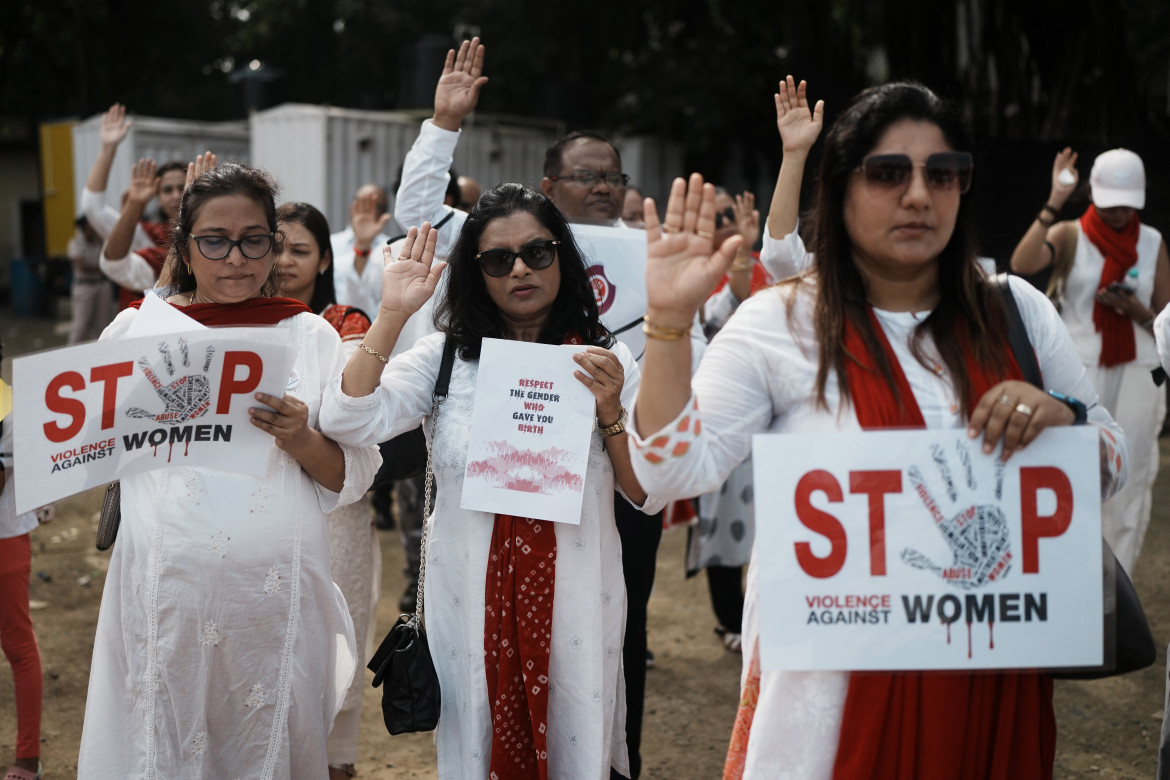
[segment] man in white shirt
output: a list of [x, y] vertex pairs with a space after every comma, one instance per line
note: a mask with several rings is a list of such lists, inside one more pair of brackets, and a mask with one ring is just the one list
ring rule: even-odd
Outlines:
[[351, 221], [347, 228], [331, 235], [334, 283], [337, 303], [359, 308], [373, 320], [380, 306], [383, 263], [382, 250], [390, 239], [384, 230], [391, 217], [388, 211], [388, 199], [385, 189], [369, 182], [359, 187], [351, 204]]

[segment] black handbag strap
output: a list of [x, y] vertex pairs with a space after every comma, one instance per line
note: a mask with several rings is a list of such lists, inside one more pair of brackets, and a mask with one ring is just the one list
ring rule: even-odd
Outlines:
[[444, 350], [439, 372], [433, 393], [433, 395], [436, 399], [445, 400], [448, 392], [456, 349], [454, 341], [448, 336], [445, 341]]
[[1016, 301], [1010, 287], [1008, 274], [1002, 273], [994, 276], [994, 282], [1001, 294], [1008, 320], [1008, 336], [1011, 349], [1025, 380], [1040, 389], [1044, 389], [1042, 377], [1028, 334]]

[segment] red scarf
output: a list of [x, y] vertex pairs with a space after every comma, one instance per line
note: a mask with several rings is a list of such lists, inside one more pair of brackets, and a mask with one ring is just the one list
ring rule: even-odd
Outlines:
[[[160, 276], [168, 254], [171, 237], [169, 227], [166, 223], [153, 222], [142, 220], [139, 224], [155, 245], [145, 249], [135, 250], [137, 254], [147, 262], [153, 270], [156, 279]], [[133, 301], [141, 298], [141, 291], [132, 290], [124, 287], [119, 287], [119, 310], [129, 308]]]
[[[312, 313], [311, 309], [303, 303], [294, 299], [279, 297], [255, 298], [232, 304], [203, 303], [184, 306], [174, 306], [184, 314], [207, 326], [273, 325], [298, 313]], [[140, 308], [142, 301], [138, 300], [130, 304], [130, 308]]]
[[[1104, 257], [1104, 262], [1098, 288], [1100, 290], [1115, 282], [1122, 282], [1127, 272], [1138, 261], [1137, 244], [1140, 228], [1140, 220], [1136, 213], [1122, 230], [1116, 231], [1103, 222], [1095, 205], [1091, 204], [1078, 221], [1085, 235]], [[1093, 323], [1103, 339], [1099, 360], [1099, 366], [1110, 367], [1133, 361], [1136, 355], [1133, 323], [1129, 317], [1099, 303], [1094, 302]]]
[[[1051, 678], [1037, 671], [1017, 672], [852, 672], [845, 702], [833, 780], [851, 780], [862, 777], [877, 780], [1030, 780], [1052, 777], [1056, 737]], [[846, 320], [844, 348], [861, 362], [846, 361], [846, 380], [858, 420], [864, 430], [925, 427], [924, 419], [897, 359], [875, 315], [869, 311], [869, 323], [892, 370], [895, 386], [886, 383], [855, 326]], [[1022, 374], [1005, 342], [1009, 361], [1003, 376], [988, 375], [974, 360], [971, 349], [964, 349], [971, 386], [968, 401], [968, 416], [986, 391], [1002, 379], [1022, 379]], [[961, 342], [968, 341], [962, 333], [956, 335]]]
[[333, 326], [340, 336], [343, 342], [363, 340], [371, 324], [367, 316], [359, 308], [333, 303], [320, 312], [320, 316]]
[[[492, 732], [489, 777], [513, 780], [548, 780], [547, 739], [549, 676], [557, 548], [554, 522], [496, 514], [491, 541], [485, 588], [484, 638], [485, 666]], [[563, 343], [582, 344], [581, 338], [571, 334]]]

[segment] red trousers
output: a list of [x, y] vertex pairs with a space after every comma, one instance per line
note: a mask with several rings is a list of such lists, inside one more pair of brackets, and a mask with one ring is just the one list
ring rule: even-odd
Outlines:
[[14, 679], [17, 725], [16, 759], [38, 758], [40, 754], [40, 729], [42, 706], [42, 673], [39, 652], [33, 632], [29, 606], [29, 585], [31, 570], [31, 543], [28, 533], [20, 536], [0, 539], [0, 646], [12, 669]]

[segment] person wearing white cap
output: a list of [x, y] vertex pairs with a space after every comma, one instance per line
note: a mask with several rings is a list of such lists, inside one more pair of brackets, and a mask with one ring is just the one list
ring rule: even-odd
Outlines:
[[1170, 259], [1160, 231], [1142, 223], [1137, 213], [1145, 206], [1145, 172], [1140, 156], [1120, 147], [1098, 155], [1090, 173], [1091, 203], [1080, 219], [1058, 222], [1061, 208], [1077, 186], [1076, 153], [1067, 147], [1055, 156], [1049, 198], [1012, 254], [1011, 269], [1018, 274], [1035, 274], [1052, 267], [1048, 293], [1058, 308], [1102, 402], [1125, 431], [1131, 450], [1130, 477], [1124, 488], [1102, 506], [1104, 534], [1124, 568], [1131, 573], [1140, 551], [1151, 513], [1152, 489], [1159, 462], [1157, 439], [1166, 410], [1165, 393], [1151, 381], [1150, 372], [1160, 364], [1153, 333], [1154, 319], [1170, 300]]

